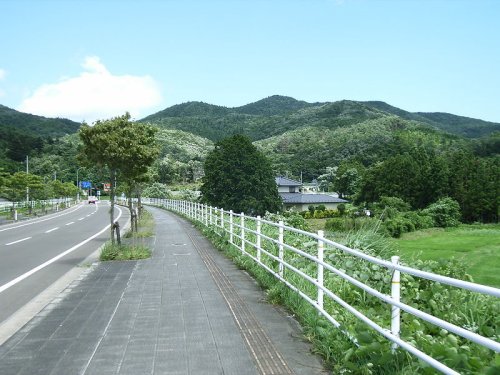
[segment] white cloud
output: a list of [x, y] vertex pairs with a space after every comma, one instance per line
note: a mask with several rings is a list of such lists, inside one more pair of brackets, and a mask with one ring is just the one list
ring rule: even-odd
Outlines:
[[161, 96], [159, 88], [155, 81], [149, 76], [115, 75], [111, 74], [101, 62], [98, 57], [93, 56], [86, 58], [82, 65], [84, 71], [77, 77], [65, 78], [56, 83], [43, 85], [36, 89], [32, 95], [24, 100], [17, 110], [49, 117], [63, 117], [78, 121], [84, 121], [91, 123], [98, 119], [105, 119], [121, 115], [128, 111], [135, 118], [140, 118], [142, 110], [156, 106], [161, 103]]

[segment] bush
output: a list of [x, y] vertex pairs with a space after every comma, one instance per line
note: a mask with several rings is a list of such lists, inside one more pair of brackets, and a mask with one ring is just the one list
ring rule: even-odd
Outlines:
[[336, 232], [346, 231], [346, 221], [350, 219], [338, 218], [331, 218], [326, 221], [325, 226], [325, 230], [332, 231], [338, 231]]
[[340, 203], [339, 205], [338, 203], [337, 209], [339, 213], [340, 216], [343, 216], [345, 214], [346, 210], [346, 205], [344, 203]]
[[447, 197], [441, 199], [434, 203], [430, 205], [425, 209], [422, 212], [426, 215], [430, 216], [433, 220], [435, 226], [440, 227], [455, 227], [460, 224], [460, 220], [461, 215], [459, 203], [451, 198]]

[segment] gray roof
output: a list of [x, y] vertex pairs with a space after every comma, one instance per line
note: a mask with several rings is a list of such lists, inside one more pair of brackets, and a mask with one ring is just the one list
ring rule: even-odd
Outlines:
[[324, 194], [312, 194], [290, 193], [279, 193], [283, 200], [283, 203], [298, 204], [311, 204], [334, 203], [347, 203], [348, 201], [343, 199]]
[[279, 186], [301, 186], [302, 184], [301, 182], [290, 179], [285, 177], [279, 176], [275, 178], [276, 184]]

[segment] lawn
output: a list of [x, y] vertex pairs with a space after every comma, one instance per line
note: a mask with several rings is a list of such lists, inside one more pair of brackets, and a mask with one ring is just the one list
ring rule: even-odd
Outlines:
[[491, 224], [489, 225], [463, 225], [457, 228], [441, 229], [437, 228], [409, 233], [394, 241], [395, 246], [399, 249], [402, 259], [410, 259], [414, 257], [421, 259], [438, 260], [444, 258], [454, 258], [464, 262], [467, 268], [468, 273], [473, 277], [475, 282], [500, 288], [500, 224]]

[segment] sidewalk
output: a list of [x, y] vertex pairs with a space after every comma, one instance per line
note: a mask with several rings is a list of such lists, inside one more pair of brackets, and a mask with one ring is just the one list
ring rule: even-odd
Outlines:
[[156, 221], [156, 236], [153, 242], [153, 257], [149, 260], [125, 262], [106, 262], [95, 265], [80, 279], [74, 282], [31, 321], [0, 347], [0, 375], [41, 374], [48, 375], [101, 374], [326, 374], [319, 359], [310, 354], [310, 346], [302, 340], [298, 324], [280, 308], [267, 304], [255, 281], [225, 258], [189, 223], [163, 210], [151, 208]]

